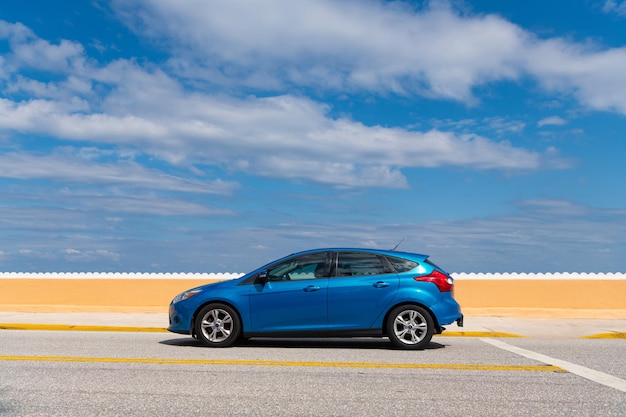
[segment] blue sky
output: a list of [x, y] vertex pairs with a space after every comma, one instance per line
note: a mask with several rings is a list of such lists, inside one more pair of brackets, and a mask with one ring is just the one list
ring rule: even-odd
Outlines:
[[390, 248], [405, 238], [399, 249], [425, 253], [451, 272], [626, 272], [626, 0], [508, 1], [253, 0], [65, 0], [62, 6], [46, 0], [26, 0], [3, 3], [0, 9], [0, 272], [244, 272], [272, 259], [303, 249], [331, 246]]

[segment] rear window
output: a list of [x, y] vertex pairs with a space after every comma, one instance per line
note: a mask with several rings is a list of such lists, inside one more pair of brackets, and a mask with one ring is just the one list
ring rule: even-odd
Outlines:
[[418, 263], [410, 260], [388, 256], [387, 258], [394, 268], [397, 273], [407, 272], [417, 267]]

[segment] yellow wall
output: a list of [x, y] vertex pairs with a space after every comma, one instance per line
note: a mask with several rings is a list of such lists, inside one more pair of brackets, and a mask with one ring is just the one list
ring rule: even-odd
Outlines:
[[504, 316], [570, 318], [626, 318], [626, 280], [455, 280], [455, 297], [462, 307], [465, 314], [480, 316]]
[[166, 312], [171, 299], [179, 293], [187, 289], [214, 281], [208, 280], [152, 279], [0, 279], [0, 311], [32, 311], [36, 312], [55, 311], [150, 312]]
[[[626, 318], [626, 280], [455, 280], [455, 297], [460, 303], [465, 315], [472, 316], [568, 317], [575, 318]], [[189, 279], [17, 279], [0, 279], [0, 311], [45, 312], [167, 312], [168, 304], [175, 295], [187, 289], [213, 281]]]

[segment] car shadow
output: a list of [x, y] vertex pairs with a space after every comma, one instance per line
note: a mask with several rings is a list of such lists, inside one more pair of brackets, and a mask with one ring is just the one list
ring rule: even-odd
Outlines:
[[[239, 341], [234, 348], [279, 348], [302, 349], [356, 349], [389, 350], [402, 350], [395, 347], [386, 338], [326, 338], [312, 339], [290, 338], [253, 338]], [[190, 337], [186, 338], [180, 338], [164, 340], [158, 343], [171, 346], [187, 347], [208, 348], [198, 340]], [[430, 344], [421, 350], [426, 350], [443, 349], [446, 345], [430, 341]]]

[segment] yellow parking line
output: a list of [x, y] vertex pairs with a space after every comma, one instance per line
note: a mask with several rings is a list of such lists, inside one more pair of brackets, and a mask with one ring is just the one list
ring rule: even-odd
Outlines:
[[126, 332], [168, 332], [165, 328], [142, 327], [120, 326], [98, 326], [76, 325], [54, 324], [0, 324], [0, 329], [5, 330], [42, 330], [65, 331], [81, 331]]
[[0, 361], [20, 361], [53, 362], [94, 363], [125, 363], [179, 365], [224, 365], [247, 366], [294, 367], [358, 368], [395, 369], [428, 369], [474, 371], [534, 371], [567, 372], [560, 367], [549, 365], [509, 365], [487, 364], [423, 364], [401, 363], [369, 362], [321, 362], [299, 361], [255, 360], [216, 360], [194, 359], [158, 358], [117, 358], [62, 356], [0, 356]]

